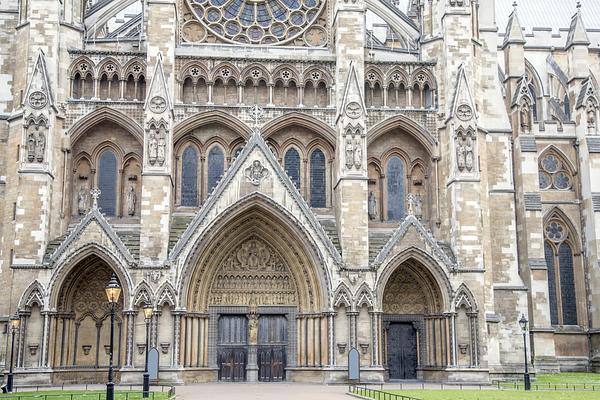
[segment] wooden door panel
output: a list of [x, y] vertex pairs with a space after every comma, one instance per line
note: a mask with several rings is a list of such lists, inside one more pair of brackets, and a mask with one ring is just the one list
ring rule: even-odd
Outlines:
[[219, 318], [218, 330], [217, 362], [219, 369], [218, 375], [220, 380], [225, 381], [244, 381], [246, 378], [247, 350], [247, 318], [243, 315], [224, 315]]
[[388, 361], [390, 379], [416, 379], [417, 355], [416, 330], [411, 323], [391, 323], [387, 334], [388, 336]]

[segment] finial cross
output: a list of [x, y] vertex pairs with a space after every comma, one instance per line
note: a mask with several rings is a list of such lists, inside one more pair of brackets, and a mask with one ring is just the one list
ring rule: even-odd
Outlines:
[[90, 190], [90, 195], [92, 196], [93, 202], [93, 209], [97, 209], [98, 207], [98, 199], [101, 193], [101, 192], [98, 188], [94, 188]]
[[254, 128], [257, 129], [264, 115], [264, 111], [260, 106], [256, 105], [255, 105], [250, 108], [249, 113], [253, 120], [254, 124]]

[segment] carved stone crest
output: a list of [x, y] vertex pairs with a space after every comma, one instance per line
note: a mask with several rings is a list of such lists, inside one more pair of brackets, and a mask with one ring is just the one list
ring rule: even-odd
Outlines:
[[263, 180], [269, 176], [270, 172], [263, 166], [259, 160], [253, 160], [252, 165], [245, 169], [245, 176], [253, 185], [258, 186]]
[[35, 91], [30, 94], [30, 95], [28, 99], [29, 104], [32, 108], [36, 109], [40, 109], [46, 106], [47, 102], [47, 95], [40, 91]]
[[346, 115], [350, 118], [355, 119], [360, 117], [362, 113], [361, 107], [359, 103], [355, 102], [351, 102], [347, 104], [345, 111]]
[[456, 114], [459, 119], [463, 121], [467, 121], [472, 119], [473, 114], [472, 110], [470, 106], [466, 104], [460, 104], [457, 109]]
[[167, 106], [166, 101], [163, 97], [159, 96], [154, 96], [150, 101], [149, 107], [152, 112], [157, 113], [161, 113], [165, 111]]

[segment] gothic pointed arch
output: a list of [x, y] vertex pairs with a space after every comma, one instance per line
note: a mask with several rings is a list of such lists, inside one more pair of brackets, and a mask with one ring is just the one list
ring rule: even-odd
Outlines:
[[563, 152], [563, 151], [554, 145], [550, 145], [540, 152], [538, 169], [539, 171], [539, 181], [540, 189], [545, 190], [571, 190], [576, 186], [574, 181], [577, 170], [569, 158]]
[[175, 290], [169, 281], [163, 283], [157, 291], [156, 302], [156, 307], [161, 307], [166, 304], [173, 308], [177, 307], [177, 296]]
[[262, 135], [266, 140], [274, 134], [292, 126], [299, 126], [318, 133], [328, 142], [330, 146], [334, 147], [336, 142], [336, 133], [334, 129], [323, 121], [308, 115], [294, 111], [273, 119], [264, 125], [261, 129]]
[[143, 307], [145, 303], [149, 303], [155, 306], [155, 296], [153, 291], [150, 285], [144, 280], [141, 280], [138, 284], [133, 295], [132, 300], [130, 307], [132, 310], [136, 307]]
[[368, 145], [372, 144], [377, 138], [395, 129], [401, 129], [413, 136], [419, 141], [432, 157], [436, 155], [439, 150], [437, 141], [430, 132], [413, 120], [403, 115], [397, 115], [378, 123], [369, 129]]
[[347, 286], [345, 282], [341, 282], [336, 289], [333, 296], [333, 307], [337, 308], [341, 306], [348, 308], [353, 308], [353, 297], [351, 294], [351, 289]]
[[94, 111], [77, 120], [69, 130], [69, 135], [71, 138], [71, 144], [75, 143], [92, 128], [104, 121], [112, 122], [118, 125], [134, 136], [140, 144], [143, 143], [144, 133], [142, 128], [139, 123], [127, 116], [121, 112], [109, 107], [101, 107]]
[[185, 119], [173, 127], [173, 142], [176, 143], [185, 135], [192, 130], [197, 127], [213, 123], [223, 125], [236, 132], [241, 136], [246, 139], [250, 136], [251, 130], [245, 123], [230, 114], [220, 110], [211, 110], [197, 113], [190, 117]]
[[373, 297], [373, 293], [370, 287], [364, 282], [359, 288], [356, 293], [355, 298], [355, 304], [356, 310], [364, 306], [365, 306], [371, 309], [375, 308], [375, 302]]
[[453, 300], [452, 307], [456, 310], [464, 306], [469, 312], [477, 312], [478, 308], [475, 297], [471, 291], [466, 284], [462, 283], [456, 291]]
[[43, 285], [36, 279], [26, 288], [21, 297], [18, 304], [18, 310], [24, 310], [30, 308], [34, 305], [37, 305], [40, 309], [44, 309], [46, 305], [46, 297], [47, 293]]

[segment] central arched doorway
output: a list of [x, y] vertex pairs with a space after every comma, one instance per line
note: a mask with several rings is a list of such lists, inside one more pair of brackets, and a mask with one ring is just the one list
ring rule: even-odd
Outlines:
[[444, 302], [441, 290], [434, 277], [423, 264], [413, 259], [409, 259], [401, 263], [392, 273], [386, 282], [382, 300], [384, 337], [384, 360], [389, 379], [423, 379], [423, 369], [440, 368], [447, 365], [450, 348], [448, 340], [449, 327], [447, 318], [442, 314]]
[[290, 379], [292, 373], [302, 373], [301, 368], [317, 368], [327, 364], [327, 316], [323, 312], [325, 284], [324, 272], [317, 270], [312, 248], [308, 238], [298, 233], [285, 217], [260, 204], [255, 203], [227, 220], [219, 222], [219, 228], [200, 244], [196, 251], [197, 256], [187, 284], [187, 309], [191, 311], [184, 318], [182, 330], [185, 337], [184, 366], [204, 365], [217, 371], [215, 378], [224, 381], [279, 381]]

